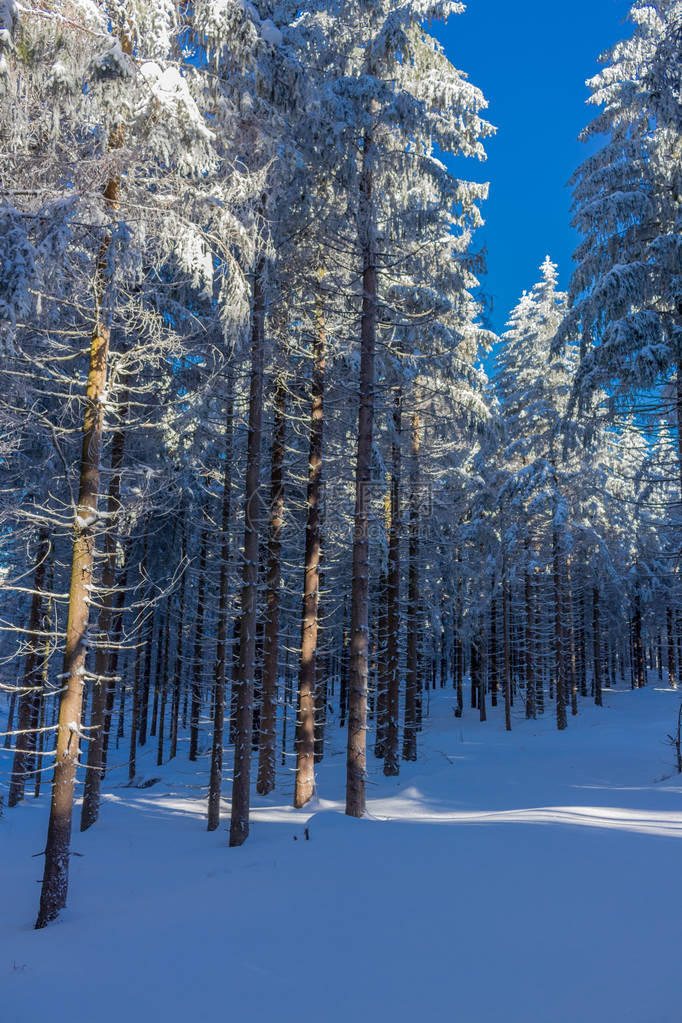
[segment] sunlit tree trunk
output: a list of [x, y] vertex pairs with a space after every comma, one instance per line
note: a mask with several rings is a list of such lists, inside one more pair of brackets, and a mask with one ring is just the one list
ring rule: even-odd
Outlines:
[[[90, 595], [93, 578], [95, 527], [97, 521], [101, 455], [106, 399], [110, 336], [110, 328], [103, 315], [103, 303], [107, 284], [111, 238], [108, 234], [100, 246], [95, 277], [95, 326], [91, 337], [82, 440], [78, 501], [75, 516], [63, 677], [64, 683], [59, 710], [56, 756], [39, 912], [35, 925], [38, 930], [57, 917], [67, 898], [74, 791], [81, 733], [81, 715], [86, 664]], [[111, 177], [104, 191], [105, 206], [112, 215], [118, 207], [121, 188], [120, 177]], [[110, 149], [120, 149], [123, 143], [123, 129], [115, 129], [110, 138]], [[132, 39], [123, 33], [120, 40], [123, 51], [132, 56]]]
[[123, 392], [119, 405], [119, 425], [112, 442], [109, 491], [107, 505], [108, 526], [104, 541], [105, 560], [102, 575], [102, 594], [98, 625], [99, 640], [95, 658], [95, 677], [91, 713], [87, 765], [85, 776], [83, 801], [81, 811], [80, 830], [85, 831], [97, 820], [99, 813], [105, 731], [104, 727], [108, 693], [113, 686], [112, 680], [107, 677], [110, 661], [109, 637], [112, 630], [113, 609], [115, 598], [117, 530], [114, 524], [120, 509], [121, 479], [125, 442], [124, 424], [127, 417], [127, 393]]
[[323, 447], [323, 413], [326, 333], [321, 300], [318, 298], [313, 359], [311, 423], [310, 429], [304, 576], [298, 697], [295, 744], [296, 766], [294, 807], [303, 807], [313, 796], [315, 784], [314, 770], [315, 718], [315, 672], [318, 637], [319, 579], [321, 545], [320, 532], [320, 507]]

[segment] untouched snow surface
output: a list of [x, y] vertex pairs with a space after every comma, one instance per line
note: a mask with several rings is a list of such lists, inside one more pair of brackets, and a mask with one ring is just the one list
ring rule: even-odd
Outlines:
[[110, 774], [101, 821], [86, 835], [75, 834], [69, 906], [59, 922], [39, 933], [32, 930], [38, 895], [46, 819], [47, 795], [7, 812], [0, 822], [0, 1013], [3, 1020], [25, 1023], [43, 1019], [129, 1023], [159, 1019], [167, 1023], [216, 1020], [424, 1023], [428, 1021], [574, 1023], [678, 1023], [682, 1018], [680, 974], [682, 821], [682, 782], [671, 773], [672, 751], [663, 744], [677, 714], [679, 695], [654, 686], [641, 692], [611, 691], [603, 712], [587, 704], [565, 734], [556, 734], [552, 717], [528, 724], [516, 715], [512, 734], [505, 734], [499, 710], [482, 726], [472, 711], [455, 721], [451, 690], [432, 694], [419, 764], [403, 765], [400, 779], [385, 779], [371, 756], [370, 817], [362, 822], [343, 817], [343, 733], [333, 724], [331, 753], [319, 771], [319, 800], [308, 813], [290, 810], [291, 776], [282, 770], [279, 792], [270, 801], [256, 798], [251, 838], [242, 849], [229, 850], [225, 828], [211, 835], [205, 832], [205, 759], [196, 775], [185, 759], [156, 770], [152, 750], [141, 759], [141, 771], [163, 780], [149, 789], [126, 789], [118, 772]]

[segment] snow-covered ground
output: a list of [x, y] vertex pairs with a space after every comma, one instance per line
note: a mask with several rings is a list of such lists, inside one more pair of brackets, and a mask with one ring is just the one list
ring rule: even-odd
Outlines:
[[334, 728], [332, 751], [319, 771], [319, 802], [307, 813], [286, 806], [292, 787], [286, 778], [273, 800], [257, 800], [251, 837], [243, 849], [229, 850], [225, 828], [211, 835], [205, 831], [204, 774], [195, 775], [185, 759], [158, 771], [142, 758], [141, 771], [163, 780], [148, 790], [119, 787], [113, 772], [101, 820], [86, 836], [75, 833], [69, 906], [59, 922], [40, 932], [33, 931], [42, 861], [48, 794], [4, 815], [0, 823], [0, 1017], [10, 1023], [31, 1023], [43, 1019], [128, 1023], [158, 1019], [168, 1023], [209, 1020], [410, 1023], [440, 1020], [556, 1023], [678, 1023], [682, 1018], [680, 975], [682, 820], [682, 782], [672, 771], [672, 751], [663, 744], [677, 713], [679, 695], [655, 686], [640, 692], [609, 692], [603, 712], [588, 705], [564, 734], [556, 733], [552, 716], [528, 723], [515, 716], [513, 733], [506, 735], [499, 711], [483, 726], [472, 711], [455, 721], [450, 690], [433, 694], [418, 764], [402, 766], [401, 778], [385, 780], [371, 757], [370, 818], [358, 822], [342, 816], [344, 762], [342, 732]]

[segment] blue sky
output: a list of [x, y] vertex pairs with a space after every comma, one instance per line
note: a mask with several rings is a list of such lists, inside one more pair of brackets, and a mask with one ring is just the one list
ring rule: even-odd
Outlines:
[[574, 0], [558, 4], [548, 0], [470, 0], [465, 14], [452, 18], [447, 26], [434, 27], [452, 62], [482, 90], [489, 102], [488, 118], [498, 129], [497, 136], [488, 142], [488, 161], [479, 167], [472, 161], [456, 161], [457, 175], [491, 182], [491, 195], [484, 207], [486, 226], [476, 239], [488, 247], [488, 273], [482, 285], [493, 298], [492, 326], [501, 332], [509, 312], [523, 292], [536, 282], [539, 266], [547, 253], [559, 265], [561, 286], [568, 286], [577, 237], [570, 227], [570, 176], [589, 150], [576, 138], [596, 109], [584, 103], [588, 93], [584, 83], [598, 69], [597, 58], [602, 51], [630, 32], [625, 20], [631, 4], [626, 0]]

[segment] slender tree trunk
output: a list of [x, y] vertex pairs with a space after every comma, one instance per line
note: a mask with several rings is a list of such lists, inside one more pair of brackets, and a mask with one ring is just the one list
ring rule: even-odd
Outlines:
[[644, 654], [642, 640], [642, 629], [641, 598], [638, 590], [635, 595], [633, 617], [633, 651], [636, 685], [639, 688], [645, 687], [646, 682]]
[[479, 632], [471, 645], [471, 661], [472, 685], [476, 690], [478, 699], [479, 715], [479, 720], [486, 723], [487, 717], [485, 694], [485, 686], [483, 664], [483, 636]]
[[245, 527], [239, 646], [239, 674], [237, 679], [235, 745], [230, 835], [230, 847], [239, 846], [245, 842], [249, 833], [250, 787], [258, 598], [259, 517], [258, 500], [263, 405], [265, 304], [264, 285], [265, 260], [261, 257], [255, 272], [253, 288], [252, 331], [252, 350], [245, 500]]
[[504, 652], [503, 659], [505, 714], [505, 731], [512, 731], [511, 716], [511, 707], [512, 703], [511, 688], [510, 630], [509, 617], [509, 590], [506, 564], [504, 562], [502, 576], [503, 628], [503, 636]]
[[264, 651], [262, 691], [262, 708], [260, 728], [257, 792], [263, 796], [274, 790], [276, 778], [276, 730], [278, 683], [282, 532], [284, 517], [283, 465], [285, 452], [287, 391], [284, 379], [280, 377], [277, 382], [274, 401], [275, 413], [272, 448], [269, 517], [267, 573], [266, 617], [263, 646]]
[[312, 400], [309, 453], [304, 579], [301, 632], [301, 656], [299, 672], [298, 702], [295, 745], [296, 749], [296, 768], [294, 806], [301, 809], [312, 798], [315, 786], [314, 768], [315, 738], [315, 672], [318, 638], [319, 580], [321, 547], [320, 528], [320, 506], [323, 450], [323, 413], [326, 335], [321, 299], [317, 301], [317, 324], [313, 355]]
[[[378, 634], [377, 658], [376, 708], [375, 715], [376, 723], [374, 756], [378, 759], [383, 759], [385, 754], [385, 748], [387, 721], [388, 667], [387, 661], [389, 640], [388, 635], [388, 567], [381, 572], [377, 601], [379, 605], [376, 616], [376, 622]], [[386, 507], [385, 516], [385, 533], [388, 538], [390, 531], [390, 479], [385, 502]]]
[[124, 425], [127, 418], [127, 392], [124, 390], [119, 403], [119, 426], [114, 435], [111, 454], [111, 472], [107, 505], [108, 526], [104, 540], [105, 561], [102, 576], [102, 596], [98, 624], [99, 639], [95, 657], [95, 678], [91, 713], [88, 752], [80, 826], [81, 832], [86, 831], [98, 818], [99, 814], [105, 732], [104, 726], [108, 692], [114, 684], [107, 676], [110, 659], [109, 637], [111, 630], [113, 609], [115, 597], [117, 531], [114, 522], [120, 510], [121, 478], [125, 443]]
[[206, 568], [209, 524], [205, 506], [202, 510], [202, 520], [198, 572], [198, 581], [195, 634], [193, 662], [193, 678], [191, 695], [190, 718], [190, 737], [189, 758], [190, 762], [195, 762], [198, 757], [199, 734], [202, 688], [203, 664], [203, 643], [205, 610]]
[[356, 493], [354, 523], [350, 641], [350, 670], [349, 674], [346, 803], [346, 815], [362, 818], [366, 807], [366, 735], [369, 646], [369, 530], [371, 466], [374, 418], [375, 359], [377, 311], [377, 279], [375, 225], [373, 206], [372, 157], [374, 148], [371, 134], [368, 130], [364, 135], [363, 164], [360, 183], [359, 238], [362, 249], [363, 268], [362, 279], [363, 290], [361, 336], [360, 392], [355, 489]]
[[180, 554], [180, 563], [182, 567], [179, 590], [174, 672], [173, 685], [169, 758], [171, 760], [177, 756], [177, 748], [179, 725], [182, 682], [183, 652], [183, 627], [185, 611], [186, 576], [187, 569], [185, 563], [185, 529], [183, 521], [181, 525]]
[[566, 699], [566, 670], [564, 614], [564, 601], [561, 556], [558, 536], [553, 532], [553, 570], [554, 592], [554, 664], [556, 688], [556, 709], [557, 729], [564, 730], [567, 726]]
[[537, 719], [535, 666], [534, 661], [534, 633], [535, 629], [532, 580], [530, 569], [527, 567], [525, 573], [525, 592], [526, 630], [525, 647], [526, 669], [526, 719]]
[[490, 686], [492, 707], [497, 707], [498, 703], [499, 683], [499, 654], [497, 636], [497, 600], [492, 598], [490, 608]]
[[569, 671], [571, 698], [571, 712], [572, 716], [578, 716], [577, 682], [576, 659], [574, 599], [570, 569], [567, 565], [566, 576], [566, 595], [568, 623], [569, 645]]
[[[124, 552], [124, 565], [117, 586], [118, 590], [114, 615], [114, 623], [112, 633], [112, 642], [108, 665], [108, 672], [111, 682], [107, 690], [105, 707], [104, 728], [101, 769], [101, 778], [105, 779], [112, 720], [116, 691], [116, 679], [120, 657], [119, 650], [123, 629], [123, 610], [125, 601], [128, 567], [129, 546], [127, 543]], [[125, 687], [121, 681], [121, 698], [123, 703]]]
[[209, 783], [207, 831], [216, 831], [220, 821], [220, 804], [222, 787], [225, 704], [225, 689], [227, 662], [227, 647], [229, 596], [230, 534], [233, 422], [234, 402], [232, 377], [228, 381], [228, 395], [226, 405], [225, 444], [221, 514], [220, 576], [219, 587], [218, 624], [215, 677], [215, 690], [213, 706], [213, 727], [210, 778]]
[[677, 679], [675, 657], [675, 651], [673, 629], [673, 617], [671, 608], [668, 606], [666, 615], [667, 635], [667, 661], [669, 685], [675, 690], [677, 687]]
[[144, 643], [144, 654], [141, 692], [138, 707], [138, 744], [141, 748], [146, 745], [149, 713], [149, 697], [151, 685], [152, 656], [155, 646], [154, 640], [157, 621], [157, 607], [155, 603], [147, 621], [146, 637]]
[[594, 683], [594, 696], [595, 704], [600, 707], [603, 706], [602, 689], [602, 664], [601, 647], [600, 624], [600, 615], [599, 592], [598, 587], [593, 587], [593, 661]]
[[419, 577], [418, 566], [419, 546], [418, 542], [419, 504], [418, 486], [419, 481], [420, 415], [415, 411], [412, 422], [412, 442], [410, 492], [408, 519], [409, 545], [408, 590], [408, 602], [410, 613], [408, 624], [406, 668], [406, 685], [402, 758], [406, 761], [417, 761], [417, 706], [419, 679], [418, 646], [418, 628], [417, 611], [419, 604]]
[[401, 508], [400, 499], [402, 436], [402, 392], [397, 388], [393, 416], [393, 427], [389, 546], [388, 559], [387, 620], [387, 649], [386, 654], [387, 668], [386, 727], [384, 741], [384, 776], [397, 776], [400, 769], [399, 742], [400, 688], [399, 659], [400, 639], [400, 554]]

